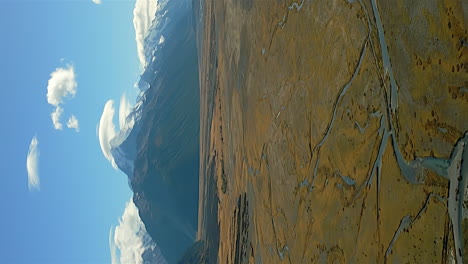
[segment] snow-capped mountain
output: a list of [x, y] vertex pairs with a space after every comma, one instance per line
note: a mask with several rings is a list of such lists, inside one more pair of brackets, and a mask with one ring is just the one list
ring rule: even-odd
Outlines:
[[[111, 152], [117, 166], [128, 175], [130, 185], [134, 193], [133, 199], [148, 233], [154, 241], [168, 263], [176, 263], [195, 240], [198, 215], [198, 176], [199, 154], [199, 111], [198, 66], [195, 32], [190, 0], [175, 1], [159, 1], [155, 19], [145, 40], [145, 56], [148, 63], [138, 85], [141, 91], [134, 108], [126, 118], [126, 124], [111, 141]], [[148, 251], [144, 258], [152, 263], [150, 259], [157, 256]]]

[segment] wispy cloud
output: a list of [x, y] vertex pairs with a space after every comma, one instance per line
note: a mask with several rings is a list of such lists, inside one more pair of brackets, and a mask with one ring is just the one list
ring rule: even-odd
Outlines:
[[[136, 207], [131, 198], [127, 203], [123, 214], [119, 221], [119, 225], [116, 226], [114, 231], [112, 227], [109, 234], [109, 245], [111, 253], [112, 264], [121, 263], [132, 263], [139, 264], [143, 263], [142, 255], [145, 251], [147, 249], [155, 246], [155, 242], [149, 241], [150, 237], [147, 233], [145, 226], [139, 216], [137, 207]], [[117, 249], [120, 254], [120, 259], [117, 255]]]
[[79, 122], [77, 118], [73, 115], [71, 115], [71, 117], [69, 119], [67, 123], [67, 127], [70, 128], [75, 129], [76, 132], [79, 132]]
[[39, 170], [39, 156], [40, 154], [38, 149], [38, 145], [39, 143], [37, 139], [37, 136], [34, 136], [31, 141], [28, 152], [26, 165], [27, 169], [28, 177], [28, 187], [30, 191], [35, 190], [33, 189], [39, 190], [40, 188], [40, 182], [38, 168]]
[[51, 117], [53, 124], [54, 128], [57, 130], [62, 130], [63, 126], [61, 122], [60, 121], [61, 116], [63, 112], [63, 108], [62, 108], [59, 106], [58, 105], [52, 113], [51, 112]]
[[152, 22], [155, 17], [155, 13], [157, 8], [157, 0], [136, 0], [135, 7], [133, 12], [134, 16], [133, 21], [136, 37], [137, 51], [141, 69], [142, 69], [146, 66], [146, 62], [144, 50], [144, 40], [147, 35]]
[[91, 0], [94, 2], [92, 3], [98, 4], [98, 5], [102, 3], [102, 1], [100, 0]]
[[109, 232], [109, 244], [111, 259], [111, 264], [116, 264], [120, 263], [120, 259], [118, 257], [117, 253], [117, 249], [116, 245], [114, 241], [114, 228], [112, 225]]
[[130, 113], [132, 108], [132, 106], [127, 99], [125, 94], [124, 93], [121, 97], [120, 103], [119, 106], [119, 126], [121, 130], [127, 127], [128, 127], [127, 117]]
[[110, 142], [120, 131], [124, 131], [133, 127], [134, 123], [134, 119], [127, 119], [132, 110], [133, 106], [129, 102], [124, 92], [120, 100], [119, 110], [118, 115], [119, 126], [118, 130], [113, 122], [116, 111], [114, 107], [114, 100], [109, 100], [105, 105], [101, 117], [100, 121], [97, 127], [97, 134], [102, 151], [104, 155], [110, 162], [113, 167], [117, 170], [117, 164], [116, 164], [111, 152], [111, 146]]
[[64, 108], [60, 106], [64, 103], [64, 99], [68, 97], [72, 98], [75, 96], [77, 88], [76, 74], [72, 65], [68, 65], [63, 68], [56, 68], [56, 70], [50, 74], [51, 77], [48, 82], [47, 91], [47, 100], [49, 104], [55, 106], [55, 110], [51, 113], [51, 117], [55, 130], [62, 130], [63, 126], [60, 120]]
[[98, 131], [98, 136], [101, 149], [105, 157], [110, 161], [112, 166], [117, 170], [117, 166], [113, 157], [111, 153], [111, 148], [110, 141], [115, 137], [116, 133], [115, 124], [114, 126], [113, 120], [115, 113], [114, 104], [114, 100], [109, 100], [105, 105], [100, 119]]

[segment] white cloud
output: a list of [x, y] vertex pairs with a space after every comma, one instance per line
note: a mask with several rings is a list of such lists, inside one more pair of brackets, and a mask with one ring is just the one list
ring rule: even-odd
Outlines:
[[[64, 110], [62, 106], [65, 98], [70, 97], [74, 97], [76, 93], [77, 88], [76, 75], [73, 66], [69, 65], [64, 68], [56, 68], [56, 70], [50, 74], [51, 78], [49, 79], [47, 89], [47, 100], [49, 104], [55, 106], [55, 110], [51, 113], [51, 117], [55, 130], [62, 130], [63, 126], [60, 120], [62, 114]], [[75, 120], [69, 119], [67, 126], [70, 128], [75, 128], [78, 132], [78, 120], [73, 116]], [[71, 123], [69, 121], [77, 121]], [[63, 59], [60, 61], [63, 62]]]
[[123, 94], [120, 101], [119, 108], [119, 126], [121, 130], [129, 126], [130, 124], [127, 123], [126, 117], [130, 114], [132, 107], [132, 106], [127, 99], [125, 94]]
[[39, 156], [40, 154], [38, 149], [38, 145], [39, 143], [37, 139], [37, 136], [34, 136], [31, 141], [28, 152], [27, 159], [26, 168], [27, 166], [28, 180], [28, 187], [31, 192], [34, 189], [39, 190], [40, 188], [40, 182], [38, 169], [39, 163]]
[[59, 106], [57, 106], [55, 110], [51, 114], [51, 118], [55, 129], [58, 130], [62, 130], [63, 127], [60, 121], [60, 118], [63, 112], [63, 108], [62, 108]]
[[100, 145], [102, 151], [104, 155], [111, 163], [114, 168], [117, 169], [117, 166], [113, 157], [111, 153], [111, 149], [110, 142], [116, 135], [116, 130], [114, 125], [113, 120], [115, 114], [115, 110], [113, 104], [114, 104], [113, 100], [109, 100], [105, 105], [99, 124], [98, 135]]
[[112, 264], [116, 264], [120, 263], [120, 261], [117, 255], [117, 248], [114, 241], [114, 228], [112, 225], [109, 232], [109, 245], [111, 257], [111, 262]]
[[77, 83], [75, 77], [76, 77], [73, 66], [69, 65], [65, 68], [58, 68], [53, 72], [51, 73], [51, 77], [48, 82], [47, 91], [47, 99], [48, 103], [52, 105], [57, 106], [62, 103], [64, 98], [69, 96], [72, 97], [76, 94]]
[[77, 132], [79, 132], [79, 122], [77, 118], [73, 115], [72, 114], [67, 123], [67, 127], [70, 128], [76, 129], [74, 130]]
[[144, 40], [147, 34], [152, 22], [155, 17], [155, 13], [157, 8], [157, 0], [136, 0], [135, 7], [133, 12], [134, 16], [133, 21], [136, 37], [137, 51], [140, 62], [141, 70], [146, 66], [146, 61], [144, 51]]
[[[143, 263], [142, 254], [148, 248], [156, 246], [153, 241], [149, 241], [149, 236], [146, 231], [145, 226], [139, 216], [137, 208], [133, 202], [132, 198], [126, 203], [126, 207], [122, 216], [119, 220], [119, 225], [115, 226], [114, 234], [112, 234], [112, 226], [109, 235], [109, 245], [111, 253], [112, 264], [121, 263], [130, 263], [139, 264]], [[119, 259], [117, 255], [117, 249], [121, 255]]]
[[98, 5], [102, 3], [102, 1], [100, 0], [91, 0], [94, 2], [92, 3], [98, 4]]

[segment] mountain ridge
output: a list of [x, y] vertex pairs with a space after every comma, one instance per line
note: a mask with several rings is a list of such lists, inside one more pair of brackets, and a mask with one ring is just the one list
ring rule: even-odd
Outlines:
[[[197, 229], [198, 207], [199, 128], [199, 109], [198, 64], [195, 33], [190, 1], [166, 1], [157, 9], [155, 20], [145, 41], [146, 57], [150, 62], [141, 76], [139, 84], [141, 91], [137, 104], [127, 118], [130, 127], [122, 129], [111, 142], [111, 152], [117, 165], [129, 177], [129, 184], [134, 193], [133, 200], [139, 211], [139, 215], [145, 226], [148, 233], [156, 243], [165, 259], [170, 263], [175, 263], [194, 242]], [[165, 41], [160, 41], [162, 35]]]

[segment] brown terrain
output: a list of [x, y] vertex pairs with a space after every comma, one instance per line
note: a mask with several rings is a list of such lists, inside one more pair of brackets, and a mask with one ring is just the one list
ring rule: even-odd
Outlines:
[[467, 1], [364, 0], [360, 1], [332, 0], [207, 0], [202, 7], [202, 27], [200, 47], [201, 121], [200, 208], [199, 237], [208, 241], [211, 262], [230, 263], [449, 263], [468, 261], [468, 221], [465, 217], [464, 199], [466, 187], [468, 147], [468, 80]]

